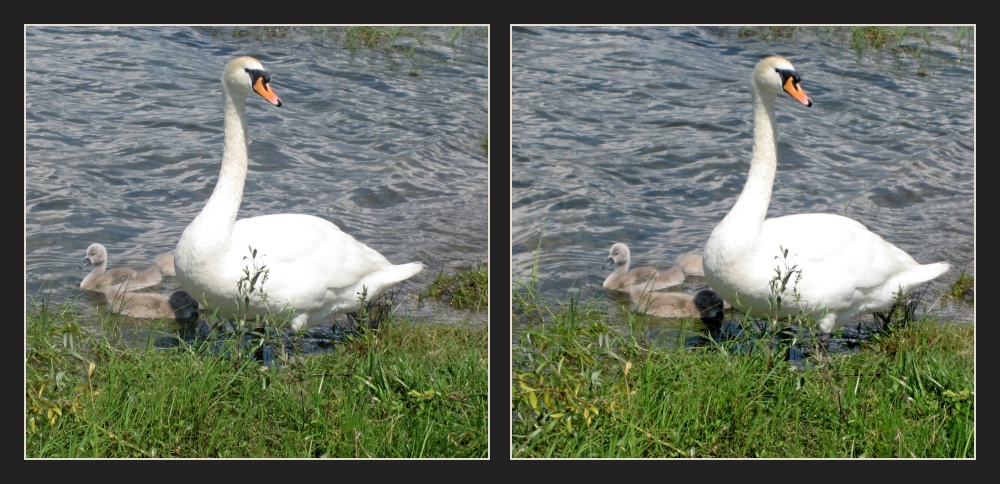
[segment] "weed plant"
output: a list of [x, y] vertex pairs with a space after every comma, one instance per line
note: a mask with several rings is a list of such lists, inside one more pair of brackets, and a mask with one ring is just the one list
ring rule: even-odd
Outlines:
[[411, 60], [419, 49], [425, 46], [431, 40], [440, 41], [454, 49], [463, 39], [478, 40], [488, 38], [489, 30], [484, 26], [460, 26], [440, 27], [418, 26], [236, 26], [234, 27], [216, 27], [217, 34], [239, 38], [247, 38], [263, 41], [277, 39], [295, 38], [305, 36], [334, 42], [355, 53], [362, 51], [379, 50], [399, 54]]
[[427, 292], [420, 296], [421, 300], [431, 298], [443, 301], [455, 308], [478, 311], [488, 307], [489, 272], [487, 263], [477, 263], [475, 267], [469, 266], [464, 267], [454, 274], [446, 275], [441, 269], [429, 287]]
[[[861, 57], [864, 53], [873, 50], [883, 50], [889, 52], [898, 60], [908, 59], [916, 62], [916, 74], [921, 76], [928, 75], [928, 63], [924, 56], [925, 50], [943, 44], [952, 44], [961, 48], [973, 47], [975, 30], [973, 26], [810, 26], [763, 26], [751, 27], [736, 28], [736, 35], [741, 38], [753, 38], [768, 40], [814, 35], [844, 42]], [[946, 56], [936, 56], [937, 61], [952, 61]], [[722, 28], [719, 35], [726, 35], [730, 29]]]
[[973, 276], [966, 273], [965, 269], [962, 269], [958, 278], [954, 284], [952, 284], [950, 291], [946, 296], [950, 300], [958, 302], [966, 302], [970, 304], [974, 303], [975, 285], [975, 280]]

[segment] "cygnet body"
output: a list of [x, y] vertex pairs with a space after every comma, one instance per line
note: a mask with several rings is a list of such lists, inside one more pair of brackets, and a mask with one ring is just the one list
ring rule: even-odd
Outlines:
[[641, 267], [630, 269], [630, 251], [626, 244], [617, 243], [611, 246], [607, 260], [603, 267], [607, 268], [616, 264], [615, 271], [604, 280], [603, 287], [607, 289], [628, 292], [634, 287], [638, 286], [645, 290], [656, 290], [675, 286], [683, 283], [685, 277], [682, 269], [677, 266], [665, 271], [660, 271], [652, 267]]
[[159, 284], [163, 276], [159, 268], [155, 267], [139, 272], [131, 268], [123, 268], [107, 269], [107, 249], [102, 244], [96, 243], [88, 247], [84, 261], [80, 268], [90, 265], [94, 266], [90, 273], [80, 283], [81, 289], [91, 291], [101, 291], [103, 287], [115, 285], [127, 291], [131, 291]]
[[101, 291], [107, 299], [109, 311], [131, 317], [148, 319], [163, 318], [175, 319], [179, 321], [196, 321], [198, 316], [198, 304], [189, 294], [182, 290], [175, 291], [169, 295], [154, 293], [142, 293], [123, 290], [120, 285], [101, 288]]
[[170, 252], [168, 253], [161, 254], [155, 257], [154, 262], [164, 276], [175, 277], [174, 262], [174, 254]]
[[710, 327], [717, 327], [723, 319], [724, 304], [721, 298], [713, 291], [707, 289], [700, 291], [694, 295], [682, 292], [666, 292], [644, 291], [642, 287], [636, 286], [629, 291], [634, 311], [665, 318], [699, 318]]
[[680, 267], [684, 274], [691, 276], [704, 276], [703, 259], [701, 255], [695, 252], [689, 252], [678, 256], [676, 260], [677, 267]]

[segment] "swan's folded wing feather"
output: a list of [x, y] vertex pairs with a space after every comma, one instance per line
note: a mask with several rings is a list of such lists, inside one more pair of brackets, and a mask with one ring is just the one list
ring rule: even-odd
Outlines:
[[775, 268], [780, 264], [780, 248], [788, 249], [789, 261], [801, 269], [803, 278], [823, 280], [829, 288], [838, 285], [861, 289], [879, 286], [895, 275], [919, 265], [916, 261], [904, 251], [889, 243], [857, 221], [840, 215], [815, 213], [793, 215], [769, 219], [764, 224], [761, 235], [761, 249], [771, 247], [775, 255]]
[[298, 214], [274, 214], [240, 220], [235, 224], [233, 232], [233, 249], [244, 248], [241, 256], [239, 252], [230, 255], [230, 268], [237, 265], [241, 272], [249, 261], [249, 247], [256, 249], [260, 263], [267, 266], [273, 288], [279, 282], [301, 289], [312, 286], [317, 290], [351, 287], [366, 275], [392, 265], [384, 256], [341, 231], [334, 224], [317, 217]]

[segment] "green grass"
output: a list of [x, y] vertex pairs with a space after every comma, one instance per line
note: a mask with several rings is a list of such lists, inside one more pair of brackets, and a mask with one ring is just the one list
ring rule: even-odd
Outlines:
[[268, 26], [240, 26], [231, 28], [230, 35], [234, 38], [251, 38], [257, 40], [263, 40], [287, 37], [292, 27]]
[[[488, 28], [484, 26], [464, 26], [442, 27], [416, 26], [237, 26], [214, 28], [219, 34], [244, 39], [254, 39], [259, 41], [305, 37], [336, 43], [353, 52], [365, 50], [380, 50], [400, 54], [409, 59], [430, 40], [439, 41], [454, 48], [464, 39], [478, 41], [488, 38]], [[406, 45], [400, 40], [407, 39]]]
[[[125, 345], [119, 336], [123, 326], [137, 323], [115, 315], [101, 316], [98, 329], [68, 306], [55, 308], [44, 302], [30, 302], [26, 319], [25, 375], [25, 456], [31, 458], [64, 457], [107, 458], [127, 457], [240, 458], [378, 457], [391, 458], [485, 458], [488, 451], [487, 328], [415, 322], [386, 312], [377, 327], [355, 332], [330, 353], [305, 355], [275, 351], [276, 364], [267, 368], [251, 356], [272, 333], [252, 345], [239, 344], [237, 338], [200, 340], [166, 348], [150, 340], [146, 346]], [[176, 322], [152, 322], [162, 333], [177, 333]]]
[[741, 27], [738, 31], [737, 35], [741, 38], [754, 38], [766, 40], [771, 40], [781, 38], [789, 38], [793, 37], [797, 30], [803, 28], [792, 26], [766, 26], [762, 27]]
[[[917, 40], [929, 46], [934, 42], [953, 42], [959, 46], [971, 46], [974, 41], [974, 26], [945, 27], [941, 26], [748, 26], [736, 28], [736, 35], [740, 38], [768, 40], [796, 38], [811, 35], [819, 35], [847, 42], [850, 47], [860, 53], [864, 50], [886, 48], [899, 49], [907, 39]], [[730, 28], [722, 28], [721, 33], [726, 34]]]
[[399, 26], [391, 27], [353, 26], [344, 29], [345, 45], [348, 49], [355, 50], [362, 48], [372, 49], [377, 48], [388, 50], [393, 49], [396, 41], [401, 35], [410, 38], [415, 41], [410, 48], [403, 51], [407, 58], [412, 57], [414, 50], [418, 44], [424, 45], [426, 28], [420, 27], [403, 27]]
[[974, 294], [975, 282], [974, 277], [970, 275], [963, 269], [955, 283], [951, 285], [950, 292], [945, 296], [949, 299], [956, 301], [965, 301], [971, 304], [974, 303]]
[[[764, 333], [747, 341], [707, 342], [706, 346], [685, 345], [684, 335], [672, 349], [647, 337], [652, 327], [663, 323], [633, 313], [623, 318], [610, 315], [600, 300], [583, 302], [573, 299], [552, 306], [541, 301], [533, 279], [513, 285], [512, 316], [524, 330], [514, 334], [511, 390], [513, 420], [511, 455], [515, 458], [550, 457], [602, 457], [847, 458], [851, 457], [974, 458], [974, 326], [919, 318], [893, 327], [862, 343], [861, 350], [799, 367], [785, 360], [784, 348]], [[680, 322], [688, 335], [706, 332], [700, 321], [686, 320]]]
[[438, 299], [447, 303], [455, 308], [477, 310], [488, 308], [488, 297], [489, 275], [487, 263], [478, 263], [475, 267], [469, 266], [464, 267], [454, 274], [446, 275], [442, 269], [429, 287], [427, 293], [421, 295], [421, 299], [426, 298]]
[[[973, 26], [810, 26], [749, 26], [736, 28], [721, 28], [720, 35], [725, 35], [735, 29], [737, 37], [767, 40], [816, 37], [845, 43], [860, 56], [869, 50], [886, 50], [902, 63], [908, 60], [916, 61], [917, 75], [928, 75], [928, 63], [924, 57], [925, 49], [944, 44], [953, 44], [962, 48], [975, 46], [975, 30]], [[946, 57], [937, 56], [937, 61], [951, 61]]]

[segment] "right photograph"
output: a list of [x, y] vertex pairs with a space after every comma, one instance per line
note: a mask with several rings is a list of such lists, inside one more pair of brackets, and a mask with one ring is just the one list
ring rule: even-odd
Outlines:
[[512, 25], [511, 30], [511, 459], [601, 458], [766, 459], [809, 458], [975, 458], [975, 26], [616, 26]]

